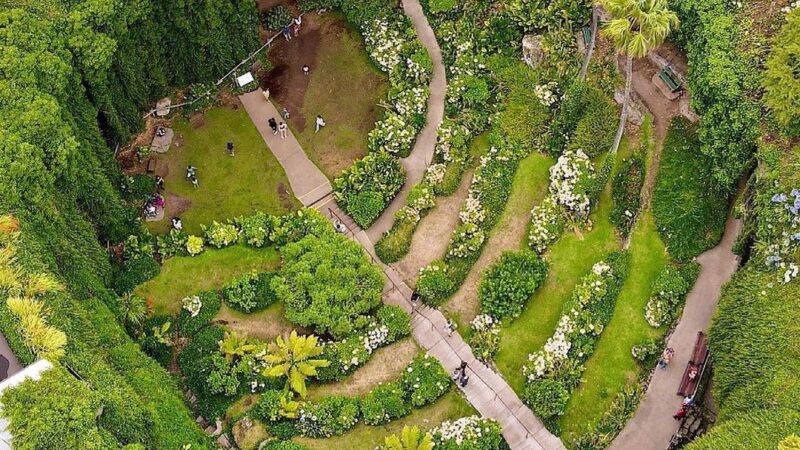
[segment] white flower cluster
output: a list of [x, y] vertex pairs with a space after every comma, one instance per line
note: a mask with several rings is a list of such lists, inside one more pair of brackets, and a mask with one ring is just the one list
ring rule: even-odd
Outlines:
[[364, 345], [368, 353], [371, 354], [375, 350], [386, 344], [389, 330], [385, 325], [381, 325], [381, 326], [373, 328], [369, 330], [364, 338]]
[[393, 97], [394, 105], [397, 112], [402, 115], [423, 114], [426, 109], [426, 104], [428, 96], [428, 89], [423, 86], [417, 86], [401, 91]]
[[459, 446], [468, 443], [472, 443], [491, 432], [491, 425], [494, 422], [490, 419], [485, 419], [473, 414], [473, 416], [465, 417], [452, 421], [446, 421], [431, 431], [438, 443], [452, 442]]
[[554, 195], [558, 203], [562, 205], [580, 221], [588, 218], [590, 207], [590, 199], [585, 191], [588, 184], [595, 179], [594, 167], [589, 158], [581, 149], [565, 151], [550, 169], [550, 193]]
[[471, 325], [472, 329], [476, 331], [482, 331], [489, 330], [493, 332], [499, 332], [499, 328], [496, 326], [500, 323], [494, 319], [491, 315], [485, 314], [478, 315], [472, 320]]
[[201, 299], [196, 295], [182, 298], [182, 307], [189, 312], [191, 317], [196, 317], [199, 313], [201, 309], [202, 305]]
[[427, 168], [423, 182], [433, 186], [443, 182], [446, 171], [446, 165], [442, 163], [438, 163], [431, 165]]
[[761, 217], [761, 222], [757, 234], [757, 241], [756, 249], [763, 248], [766, 255], [764, 261], [768, 268], [776, 269], [780, 272], [781, 283], [786, 284], [797, 278], [800, 274], [800, 261], [796, 260], [800, 247], [800, 188], [793, 188], [789, 194], [781, 193], [774, 194], [769, 200]]
[[475, 223], [466, 223], [455, 230], [454, 235], [451, 241], [450, 246], [449, 256], [460, 258], [465, 258], [471, 253], [479, 250], [485, 240], [485, 232]]
[[370, 151], [385, 151], [392, 154], [397, 154], [411, 147], [416, 136], [416, 130], [406, 119], [403, 115], [390, 111], [384, 120], [378, 122], [373, 130], [368, 135]]
[[409, 203], [408, 207], [412, 208], [419, 212], [429, 210], [435, 206], [435, 198], [433, 188], [427, 184], [421, 184], [416, 188], [414, 192], [420, 193]]
[[591, 273], [584, 277], [576, 288], [573, 294], [574, 305], [570, 311], [561, 317], [554, 333], [547, 341], [542, 350], [528, 355], [528, 362], [523, 368], [523, 372], [529, 381], [534, 381], [551, 375], [565, 362], [571, 357], [581, 359], [586, 355], [579, 353], [570, 355], [575, 338], [581, 335], [588, 335], [599, 336], [603, 329], [603, 325], [594, 322], [589, 312], [590, 306], [594, 301], [601, 300], [605, 295], [609, 282], [613, 275], [610, 266], [602, 261], [594, 265]]
[[534, 88], [534, 93], [539, 100], [541, 104], [547, 107], [550, 107], [556, 104], [559, 100], [559, 96], [557, 92], [557, 88], [558, 86], [556, 82], [550, 82], [545, 84], [537, 85]]
[[[782, 8], [781, 9], [782, 12], [786, 14], [790, 13], [793, 9], [800, 8], [800, 0], [795, 0], [786, 6]], [[741, 8], [741, 4], [740, 2], [740, 6]]]
[[403, 38], [401, 32], [396, 27], [391, 26], [388, 18], [377, 19], [364, 30], [364, 38], [370, 54], [371, 58], [381, 67], [384, 72], [390, 73], [400, 63], [401, 59], [400, 53], [402, 48]]
[[459, 214], [460, 221], [465, 224], [471, 223], [480, 224], [485, 220], [485, 211], [477, 195], [474, 191], [470, 191], [468, 196]]
[[535, 206], [531, 211], [531, 225], [529, 233], [529, 244], [530, 248], [539, 254], [544, 253], [550, 244], [557, 240], [563, 231], [565, 225], [565, 221], [562, 209], [553, 195], [547, 195], [540, 205]]

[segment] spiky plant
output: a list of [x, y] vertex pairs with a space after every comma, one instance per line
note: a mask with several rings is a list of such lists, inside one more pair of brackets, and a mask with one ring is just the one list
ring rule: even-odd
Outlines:
[[323, 351], [323, 347], [318, 344], [318, 338], [312, 335], [306, 336], [298, 336], [296, 331], [292, 331], [288, 339], [279, 336], [274, 342], [269, 345], [267, 354], [262, 358], [269, 366], [263, 371], [263, 375], [273, 377], [286, 377], [285, 393], [292, 390], [303, 398], [307, 395], [306, 378], [317, 374], [317, 368], [330, 366], [330, 362], [324, 359], [316, 359]]
[[383, 450], [432, 450], [434, 446], [432, 441], [432, 437], [430, 433], [422, 433], [417, 426], [410, 427], [405, 425], [399, 436], [397, 435], [392, 435], [386, 438]]

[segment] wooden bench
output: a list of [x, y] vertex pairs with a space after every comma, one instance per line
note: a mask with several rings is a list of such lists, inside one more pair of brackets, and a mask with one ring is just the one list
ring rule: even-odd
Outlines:
[[155, 171], [156, 167], [156, 160], [155, 158], [151, 158], [148, 160], [147, 167], [147, 171], [148, 173], [152, 173]]
[[583, 41], [584, 39], [584, 45], [588, 48], [591, 42], [591, 39], [592, 35], [590, 27], [586, 26], [582, 28]]
[[664, 81], [667, 86], [673, 93], [681, 89], [682, 84], [680, 80], [670, 67], [664, 67], [658, 74], [660, 79]]

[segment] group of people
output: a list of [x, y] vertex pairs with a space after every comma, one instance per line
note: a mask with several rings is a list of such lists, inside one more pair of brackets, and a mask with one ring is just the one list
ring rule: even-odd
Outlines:
[[459, 366], [454, 370], [453, 375], [453, 379], [457, 381], [459, 385], [463, 388], [467, 386], [469, 379], [469, 377], [466, 372], [468, 365], [465, 361], [462, 360]]
[[163, 197], [160, 193], [157, 192], [153, 194], [148, 196], [145, 203], [144, 212], [146, 218], [154, 218], [158, 216], [158, 211], [163, 209], [165, 205], [165, 201]]
[[682, 404], [680, 408], [673, 417], [676, 421], [684, 418], [694, 404], [694, 395], [689, 395], [684, 397]]
[[293, 37], [297, 37], [300, 33], [302, 22], [302, 16], [296, 16], [289, 25], [284, 26], [282, 30], [282, 34], [286, 41], [290, 41]]
[[272, 118], [268, 119], [268, 124], [272, 131], [274, 135], [280, 133], [281, 139], [286, 139], [287, 135], [288, 125], [282, 121], [279, 124], [273, 116]]
[[673, 348], [667, 347], [662, 353], [658, 361], [658, 367], [663, 370], [667, 368], [671, 360], [675, 353]]

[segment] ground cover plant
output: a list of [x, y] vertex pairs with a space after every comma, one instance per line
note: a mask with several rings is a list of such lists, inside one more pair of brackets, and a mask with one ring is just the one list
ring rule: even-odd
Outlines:
[[686, 261], [716, 244], [721, 236], [725, 220], [726, 202], [727, 196], [710, 183], [709, 160], [698, 151], [700, 145], [695, 128], [683, 119], [677, 119], [672, 122], [664, 144], [661, 164], [653, 194], [652, 208], [658, 229], [670, 254], [678, 261]]

